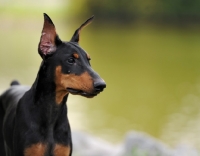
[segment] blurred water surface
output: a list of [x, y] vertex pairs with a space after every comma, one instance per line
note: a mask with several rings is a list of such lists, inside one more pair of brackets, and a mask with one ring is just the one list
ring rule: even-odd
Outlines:
[[[72, 128], [89, 132], [116, 143], [122, 139], [127, 131], [132, 130], [143, 131], [171, 145], [185, 143], [200, 147], [200, 140], [198, 138], [200, 131], [200, 46], [200, 29], [197, 27], [187, 28], [154, 26], [145, 24], [125, 26], [105, 25], [98, 26], [94, 23], [83, 30], [80, 43], [83, 48], [90, 54], [92, 67], [96, 70], [107, 83], [107, 87], [104, 92], [92, 99], [87, 99], [82, 97], [70, 95], [68, 103], [69, 111], [69, 118]], [[23, 84], [31, 85], [35, 78], [40, 65], [41, 59], [37, 52], [37, 48], [43, 23], [42, 13], [41, 18], [35, 19], [25, 19], [21, 20], [12, 18], [1, 19], [0, 32], [0, 90], [1, 92], [8, 87], [11, 80], [17, 79]], [[80, 24], [71, 25], [69, 22], [67, 26], [60, 20], [53, 18], [60, 38], [64, 40], [69, 40], [74, 31]]]

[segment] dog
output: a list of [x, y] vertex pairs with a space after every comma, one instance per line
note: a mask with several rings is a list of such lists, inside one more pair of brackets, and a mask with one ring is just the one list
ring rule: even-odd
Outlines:
[[79, 45], [79, 38], [81, 30], [93, 20], [94, 16], [93, 16], [87, 20], [77, 29], [69, 42], [62, 41], [57, 34], [54, 24], [48, 15], [44, 13], [44, 23], [40, 40], [38, 47], [38, 52], [41, 56], [42, 60], [36, 79], [31, 87], [20, 85], [18, 81], [13, 81], [9, 89], [4, 92], [0, 97], [0, 128], [2, 129], [2, 133], [0, 133], [0, 151], [1, 155], [12, 156], [72, 156], [72, 139], [70, 126], [67, 115], [67, 106], [66, 104], [69, 93], [75, 95], [80, 95], [86, 97], [91, 98], [103, 91], [106, 86], [105, 82], [91, 67], [89, 54], [82, 49]]

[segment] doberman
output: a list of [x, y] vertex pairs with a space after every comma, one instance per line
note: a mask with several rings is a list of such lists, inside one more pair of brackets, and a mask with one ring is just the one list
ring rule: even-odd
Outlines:
[[38, 51], [42, 59], [42, 61], [35, 81], [30, 88], [19, 84], [17, 81], [13, 81], [10, 88], [3, 93], [0, 97], [0, 128], [4, 129], [0, 135], [0, 155], [13, 156], [72, 156], [72, 142], [70, 126], [67, 115], [67, 107], [66, 103], [69, 93], [91, 98], [103, 91], [106, 86], [105, 81], [90, 67], [90, 57], [79, 45], [79, 36], [81, 29], [93, 21], [93, 16], [86, 21], [77, 29], [69, 42], [62, 42], [56, 32], [55, 27], [52, 21], [48, 15], [44, 13], [44, 23], [42, 33], [38, 47]]

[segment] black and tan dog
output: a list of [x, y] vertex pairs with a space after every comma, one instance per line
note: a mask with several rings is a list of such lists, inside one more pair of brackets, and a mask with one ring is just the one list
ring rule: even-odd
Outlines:
[[87, 97], [94, 97], [106, 87], [104, 80], [91, 68], [89, 60], [90, 60], [90, 56], [79, 46], [79, 36], [81, 29], [92, 21], [93, 17], [89, 19], [78, 28], [69, 42], [63, 42], [57, 35], [54, 24], [47, 14], [44, 14], [44, 24], [38, 48], [38, 51], [43, 60], [38, 73], [36, 79], [31, 88], [20, 85], [17, 81], [13, 81], [10, 88], [0, 96], [0, 128], [4, 130], [0, 134], [0, 155], [13, 156], [71, 156], [72, 152], [72, 142], [70, 126], [67, 116], [67, 108], [66, 103], [69, 93], [77, 95], [81, 95]]

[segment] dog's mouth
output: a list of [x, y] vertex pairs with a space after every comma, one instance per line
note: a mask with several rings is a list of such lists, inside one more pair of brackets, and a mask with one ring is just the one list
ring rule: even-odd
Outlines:
[[75, 95], [79, 95], [89, 98], [91, 98], [97, 95], [99, 92], [91, 93], [86, 92], [82, 90], [75, 89], [71, 88], [67, 88], [67, 91], [72, 94]]

